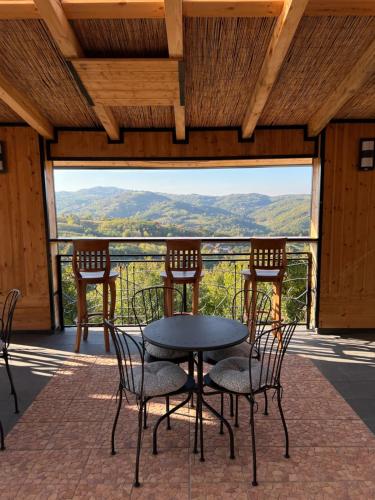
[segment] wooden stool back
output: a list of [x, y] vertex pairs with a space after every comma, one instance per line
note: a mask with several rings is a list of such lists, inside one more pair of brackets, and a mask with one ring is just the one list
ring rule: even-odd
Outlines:
[[278, 278], [282, 280], [284, 274], [286, 270], [287, 263], [286, 254], [286, 238], [251, 238], [250, 266], [249, 264], [251, 273], [255, 278], [257, 270], [279, 270]]
[[91, 273], [99, 273], [103, 272], [103, 280], [108, 280], [110, 272], [109, 240], [75, 240], [73, 243], [73, 261], [72, 259], [73, 271], [76, 279], [82, 279], [82, 272]]
[[169, 279], [173, 279], [173, 271], [188, 272], [194, 272], [193, 279], [199, 279], [202, 268], [201, 245], [201, 240], [169, 240], [167, 243], [167, 247], [165, 265], [166, 272]]

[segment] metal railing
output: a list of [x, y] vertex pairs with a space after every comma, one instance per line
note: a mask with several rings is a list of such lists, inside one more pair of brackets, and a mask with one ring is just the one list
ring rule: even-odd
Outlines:
[[[232, 312], [232, 298], [243, 286], [241, 270], [248, 267], [249, 253], [233, 250], [230, 246], [248, 244], [250, 238], [209, 238], [202, 241], [205, 250], [202, 254], [204, 273], [200, 290], [200, 313], [230, 317]], [[114, 247], [111, 262], [112, 267], [120, 274], [116, 282], [116, 316], [124, 326], [136, 324], [130, 300], [137, 290], [149, 286], [162, 284], [160, 273], [164, 268], [164, 253], [116, 253], [116, 244], [121, 243], [152, 244], [165, 242], [166, 238], [108, 238]], [[297, 314], [301, 324], [305, 324], [308, 329], [311, 324], [311, 305], [315, 291], [312, 286], [313, 280], [312, 254], [309, 250], [309, 244], [316, 243], [316, 239], [304, 238], [290, 238], [287, 245], [292, 247], [287, 253], [287, 271], [283, 286], [282, 314], [285, 319], [293, 319]], [[72, 258], [70, 245], [72, 238], [62, 238], [52, 241], [66, 244], [65, 253], [60, 252], [56, 257], [59, 277], [59, 306], [62, 326], [73, 326], [76, 315], [76, 291], [71, 263]], [[102, 309], [101, 286], [91, 286], [87, 294], [89, 312]], [[272, 293], [271, 285], [265, 283], [260, 286], [268, 292]], [[187, 286], [187, 304], [191, 304], [191, 289]], [[230, 244], [220, 251], [216, 249], [225, 243]]]

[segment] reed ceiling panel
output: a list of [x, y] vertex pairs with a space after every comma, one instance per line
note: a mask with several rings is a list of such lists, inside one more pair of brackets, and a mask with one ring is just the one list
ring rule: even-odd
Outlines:
[[174, 127], [174, 117], [172, 107], [114, 107], [111, 108], [116, 120], [121, 127], [130, 128], [167, 128]]
[[367, 82], [353, 98], [346, 103], [342, 109], [338, 112], [337, 117], [341, 119], [359, 119], [363, 118], [374, 119], [375, 117], [375, 73], [372, 78]]
[[168, 57], [168, 51], [166, 30], [164, 20], [132, 19], [134, 20], [77, 20], [72, 22], [72, 25], [83, 49], [86, 57], [120, 57], [124, 58], [139, 57]]
[[268, 125], [281, 124], [306, 124], [310, 118], [350, 70], [360, 56], [374, 38], [375, 30], [375, 17], [304, 17], [301, 22], [292, 45], [288, 53], [279, 76], [258, 124]]
[[186, 97], [186, 121], [188, 126], [198, 127], [223, 126], [241, 126], [251, 92], [252, 92], [271, 36], [275, 21], [271, 18], [184, 18], [184, 48], [186, 68], [186, 79], [185, 83]]
[[83, 97], [79, 92], [73, 79], [68, 70], [65, 62], [52, 40], [50, 34], [42, 21], [33, 20], [25, 21], [0, 21], [0, 37], [1, 71], [14, 86], [18, 90], [26, 95], [35, 102], [39, 110], [56, 126], [69, 126], [76, 127], [97, 126], [98, 122], [93, 112], [87, 105]]

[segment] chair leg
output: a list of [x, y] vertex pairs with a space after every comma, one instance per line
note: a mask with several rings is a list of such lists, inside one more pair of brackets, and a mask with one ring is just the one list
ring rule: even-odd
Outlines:
[[3, 428], [1, 421], [0, 422], [0, 450], [5, 450], [4, 431]]
[[81, 286], [78, 281], [77, 286], [77, 329], [76, 334], [75, 351], [77, 354], [80, 350], [81, 339], [82, 333], [83, 309], [83, 291], [82, 286]]
[[252, 450], [253, 466], [252, 464], [253, 470], [253, 477], [252, 484], [253, 486], [257, 486], [257, 477], [256, 472], [257, 474], [256, 459], [256, 452], [255, 431], [254, 410], [254, 402], [252, 399], [250, 402], [251, 413], [250, 418], [251, 431], [252, 441]]
[[237, 394], [235, 397], [235, 427], [239, 428], [239, 397]]
[[142, 432], [143, 408], [144, 404], [143, 401], [140, 405], [138, 417], [138, 429], [137, 448], [136, 457], [135, 472], [134, 487], [138, 487], [140, 486], [139, 477], [139, 468], [140, 460], [141, 448]]
[[[221, 404], [220, 413], [221, 417], [224, 417], [224, 393], [222, 393], [220, 394], [221, 398]], [[223, 428], [223, 424], [224, 425], [222, 420], [220, 420], [220, 434], [224, 434]]]
[[147, 402], [144, 402], [143, 407], [143, 429], [147, 429], [148, 428], [147, 421]]
[[[104, 319], [108, 319], [108, 294], [109, 288], [108, 283], [104, 283], [103, 286], [103, 321], [104, 323]], [[105, 351], [108, 352], [110, 351], [109, 332], [108, 328], [105, 324], [104, 327], [104, 333]]]
[[123, 395], [123, 391], [121, 386], [120, 385], [119, 392], [119, 400], [117, 409], [114, 422], [113, 424], [111, 440], [112, 450], [112, 455], [116, 455], [115, 446], [115, 434], [119, 416], [122, 404]]
[[267, 391], [264, 391], [265, 406], [264, 411], [264, 415], [268, 416], [266, 415], [270, 414], [268, 412], [268, 400]]
[[16, 393], [12, 376], [9, 364], [8, 354], [7, 349], [3, 350], [3, 355], [9, 380], [11, 388], [11, 394], [12, 394], [14, 398], [15, 408], [15, 413], [17, 414], [19, 413], [18, 402], [17, 394]]
[[[82, 285], [83, 295], [82, 300], [83, 312], [82, 312], [84, 319], [84, 323], [88, 323], [89, 322], [87, 306], [87, 287], [86, 285]], [[84, 326], [83, 329], [83, 341], [87, 341], [88, 338], [89, 328], [88, 326]]]
[[199, 280], [198, 280], [193, 283], [193, 296], [192, 311], [193, 315], [197, 315], [199, 312], [199, 291], [200, 285]]
[[113, 321], [115, 316], [116, 302], [116, 283], [114, 279], [113, 279], [109, 282], [110, 292], [110, 308], [109, 317], [111, 321]]
[[230, 416], [233, 417], [234, 415], [234, 407], [233, 396], [230, 392], [229, 396], [230, 398]]
[[290, 458], [289, 453], [289, 439], [287, 426], [283, 412], [281, 402], [281, 400], [280, 387], [277, 391], [277, 397], [278, 407], [282, 422], [284, 430], [285, 436], [285, 458]]
[[169, 413], [170, 409], [170, 401], [169, 396], [166, 396], [166, 411], [168, 415], [167, 418], [167, 430], [171, 430], [170, 417]]
[[257, 282], [255, 279], [251, 281], [251, 284], [252, 296], [250, 311], [251, 328], [250, 333], [250, 342], [254, 342], [255, 341], [256, 333], [256, 318], [257, 296]]

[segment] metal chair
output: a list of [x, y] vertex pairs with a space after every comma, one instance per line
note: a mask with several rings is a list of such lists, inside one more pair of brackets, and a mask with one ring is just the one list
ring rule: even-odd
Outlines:
[[[77, 328], [75, 348], [75, 352], [79, 352], [80, 348], [82, 329], [84, 330], [84, 340], [88, 338], [89, 318], [95, 316], [99, 316], [103, 318], [102, 322], [95, 324], [95, 326], [104, 326], [105, 349], [108, 353], [110, 349], [108, 329], [105, 324], [104, 320], [109, 318], [113, 321], [115, 312], [116, 296], [116, 286], [115, 281], [118, 276], [117, 272], [111, 270], [108, 240], [75, 240], [73, 243], [73, 254], [72, 265], [76, 283], [77, 291]], [[103, 284], [103, 307], [101, 313], [88, 313], [86, 295], [88, 285], [98, 285]], [[109, 302], [109, 291], [110, 293], [110, 305]]]
[[[138, 430], [134, 487], [140, 487], [139, 468], [141, 449], [143, 415], [147, 402], [156, 397], [168, 397], [184, 393], [189, 393], [187, 398], [158, 419], [153, 430], [153, 453], [157, 455], [157, 431], [161, 422], [186, 404], [194, 387], [194, 379], [187, 375], [185, 371], [176, 364], [166, 361], [157, 361], [153, 363], [145, 363], [144, 356], [144, 346], [139, 344], [136, 339], [111, 323], [105, 320], [110, 332], [117, 358], [119, 373], [118, 404], [113, 426], [111, 440], [112, 454], [115, 455], [115, 434], [124, 394], [126, 398], [128, 392], [136, 397], [138, 408]], [[134, 362], [134, 357], [139, 358]]]
[[[9, 364], [9, 357], [8, 348], [9, 348], [12, 330], [12, 325], [14, 313], [18, 300], [21, 295], [20, 291], [17, 289], [13, 289], [8, 292], [5, 300], [2, 311], [0, 322], [0, 358], [3, 358], [5, 363], [6, 369], [10, 384], [12, 394], [14, 398], [15, 409], [15, 413], [19, 413], [18, 400], [12, 376]], [[0, 434], [3, 436], [2, 428], [0, 428]]]
[[[164, 304], [167, 296], [172, 298], [175, 314], [183, 314], [183, 297], [181, 292], [176, 288], [161, 286], [155, 286], [142, 289], [135, 293], [132, 299], [132, 308], [137, 323], [143, 337], [143, 328], [150, 323], [165, 317], [165, 311]], [[160, 348], [145, 342], [145, 347], [146, 361], [151, 362], [163, 360], [171, 361], [177, 364], [188, 361], [188, 354], [184, 351], [179, 351]]]
[[[199, 293], [200, 281], [203, 276], [202, 271], [201, 240], [186, 239], [188, 240], [179, 239], [167, 240], [167, 246], [165, 262], [165, 272], [160, 273], [166, 288], [170, 288], [177, 284], [181, 284], [185, 286], [190, 283], [193, 289], [192, 294], [192, 314], [198, 314], [199, 304]], [[173, 299], [170, 294], [166, 294], [165, 299], [165, 304], [166, 316], [173, 315]]]
[[[219, 393], [225, 393], [240, 396], [244, 396], [250, 405], [250, 421], [252, 441], [253, 469], [253, 486], [257, 486], [257, 474], [254, 410], [257, 394], [265, 394], [270, 390], [275, 390], [277, 397], [278, 407], [285, 434], [285, 458], [289, 458], [289, 442], [288, 431], [281, 404], [282, 392], [281, 373], [284, 357], [297, 323], [283, 324], [260, 334], [256, 340], [251, 346], [248, 357], [233, 357], [225, 359], [216, 364], [205, 377], [204, 383]], [[259, 349], [259, 360], [253, 356], [255, 349]]]
[[[229, 348], [205, 352], [204, 361], [213, 365], [225, 358], [236, 356], [248, 356], [250, 348], [250, 337], [254, 325], [256, 337], [257, 337], [270, 326], [270, 320], [272, 308], [271, 300], [268, 294], [259, 290], [255, 292], [242, 290], [235, 294], [232, 300], [232, 319], [237, 320], [247, 325], [249, 333], [249, 337], [242, 344]], [[252, 312], [256, 314], [253, 317], [250, 313]]]

